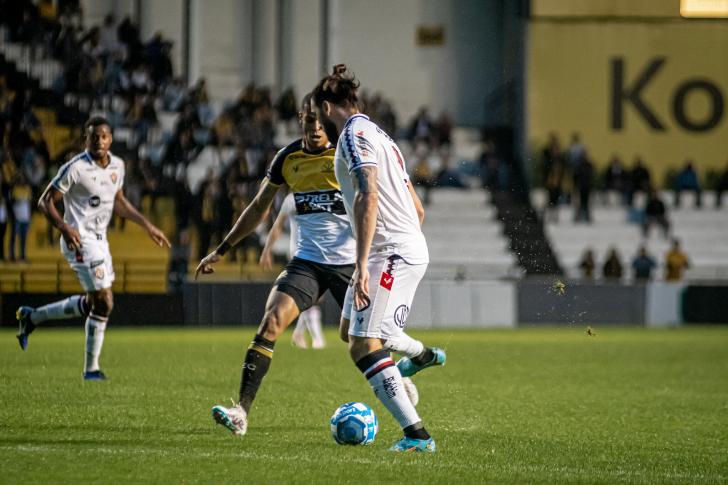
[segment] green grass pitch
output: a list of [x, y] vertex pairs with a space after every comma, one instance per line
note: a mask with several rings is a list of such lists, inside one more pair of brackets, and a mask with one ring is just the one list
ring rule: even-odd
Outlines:
[[[693, 328], [654, 330], [602, 327], [589, 337], [583, 327], [524, 329], [509, 331], [412, 331], [413, 336], [448, 350], [447, 366], [423, 371], [415, 377], [421, 399], [418, 409], [439, 447], [435, 455], [393, 455], [386, 450], [401, 434], [397, 425], [378, 402], [333, 332], [327, 333], [329, 347], [321, 352], [291, 348], [289, 333], [278, 343], [272, 367], [262, 386], [251, 416], [249, 431], [243, 439], [234, 437], [211, 420], [210, 407], [236, 396], [242, 355], [253, 334], [253, 329], [109, 329], [101, 361], [110, 381], [85, 383], [81, 378], [83, 330], [40, 329], [31, 337], [28, 352], [21, 352], [9, 328], [0, 332], [0, 483], [156, 482], [189, 483], [380, 483], [387, 482], [438, 483], [716, 483], [728, 481], [728, 328]], [[370, 447], [338, 447], [329, 436], [328, 419], [338, 404], [357, 399], [372, 405], [380, 420], [380, 434]]]

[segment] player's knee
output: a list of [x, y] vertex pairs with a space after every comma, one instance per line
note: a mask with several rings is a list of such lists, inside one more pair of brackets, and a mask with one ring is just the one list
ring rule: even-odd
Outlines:
[[109, 316], [113, 308], [113, 294], [109, 291], [102, 291], [93, 295], [91, 300], [92, 304], [91, 311], [95, 314], [102, 316]]
[[287, 325], [280, 311], [276, 309], [271, 309], [266, 311], [258, 333], [258, 334], [271, 341], [275, 341], [284, 331]]

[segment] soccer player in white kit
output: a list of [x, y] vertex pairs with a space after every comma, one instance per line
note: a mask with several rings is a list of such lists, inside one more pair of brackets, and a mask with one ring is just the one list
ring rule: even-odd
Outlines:
[[[293, 193], [289, 193], [282, 203], [275, 221], [269, 233], [264, 247], [261, 253], [260, 262], [265, 269], [272, 269], [272, 248], [282, 233], [286, 222], [289, 223], [290, 230], [289, 259], [293, 258], [298, 251], [300, 241], [303, 236], [299, 231], [299, 226], [296, 220], [297, 211]], [[326, 342], [323, 334], [321, 318], [321, 310], [317, 303], [300, 313], [292, 337], [293, 344], [301, 348], [307, 348], [305, 336], [306, 329], [310, 333], [312, 341], [311, 345], [313, 349], [320, 349], [325, 348]]]
[[389, 449], [398, 452], [435, 452], [435, 442], [426, 430], [415, 408], [405, 393], [402, 378], [426, 367], [445, 364], [445, 353], [440, 349], [427, 349], [415, 358], [401, 360], [396, 367], [388, 352], [399, 346], [413, 345], [412, 340], [403, 331], [416, 289], [426, 270], [429, 258], [426, 242], [420, 226], [425, 213], [407, 175], [402, 154], [394, 141], [358, 109], [358, 82], [347, 73], [346, 66], [337, 65], [332, 74], [322, 79], [313, 91], [313, 104], [330, 138], [338, 138], [335, 160], [335, 173], [341, 187], [346, 212], [351, 222], [356, 242], [356, 258], [354, 275], [344, 302], [341, 327], [347, 329], [350, 355], [373, 389], [376, 395], [403, 428], [404, 437]]
[[[77, 276], [85, 294], [78, 295], [34, 309], [26, 306], [20, 307], [16, 313], [20, 328], [17, 337], [22, 350], [27, 348], [29, 334], [42, 322], [53, 319], [65, 319], [85, 316], [86, 346], [84, 373], [84, 380], [104, 380], [107, 376], [100, 370], [99, 361], [107, 322], [113, 307], [112, 284], [114, 280], [114, 271], [107, 238], [107, 227], [114, 213], [141, 225], [157, 245], [169, 248], [170, 244], [164, 233], [142, 216], [125, 197], [122, 190], [125, 172], [124, 162], [109, 151], [113, 140], [110, 124], [103, 117], [92, 117], [84, 125], [86, 149], [62, 166], [40, 198], [39, 208], [49, 220], [61, 233], [61, 252]], [[62, 217], [55, 206], [62, 201], [65, 209]]]

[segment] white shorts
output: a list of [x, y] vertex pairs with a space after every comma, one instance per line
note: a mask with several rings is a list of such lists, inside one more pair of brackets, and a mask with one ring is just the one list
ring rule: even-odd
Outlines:
[[349, 319], [349, 335], [363, 337], [386, 339], [392, 338], [400, 334], [405, 326], [406, 322], [417, 287], [424, 275], [428, 264], [409, 265], [401, 257], [394, 255], [385, 258], [370, 259], [368, 266], [370, 277], [370, 285], [369, 290], [370, 306], [358, 312], [353, 305], [353, 286], [348, 287], [342, 311], [342, 316]]
[[85, 292], [92, 292], [111, 287], [115, 277], [111, 255], [109, 249], [108, 241], [104, 239], [99, 240], [86, 237], [82, 239], [82, 247], [78, 252], [69, 250], [61, 237], [61, 250], [63, 255], [71, 267], [75, 272], [82, 287]]

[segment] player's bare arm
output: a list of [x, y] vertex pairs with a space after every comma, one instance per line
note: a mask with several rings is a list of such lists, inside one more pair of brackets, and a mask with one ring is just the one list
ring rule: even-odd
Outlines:
[[407, 181], [407, 185], [409, 192], [412, 197], [420, 224], [422, 226], [425, 217], [425, 213], [423, 205], [413, 186], [410, 181]]
[[280, 211], [277, 216], [275, 221], [267, 237], [266, 242], [260, 256], [260, 265], [266, 270], [271, 270], [273, 260], [272, 253], [272, 249], [275, 243], [279, 238], [283, 231], [283, 229], [288, 217], [283, 211]]
[[150, 237], [158, 246], [170, 248], [171, 244], [163, 232], [142, 215], [126, 198], [120, 189], [116, 194], [114, 202], [114, 213], [119, 216], [127, 219], [137, 224], [146, 230]]
[[57, 208], [57, 204], [63, 201], [63, 194], [53, 186], [49, 186], [40, 197], [38, 204], [38, 208], [51, 223], [55, 227], [60, 231], [69, 250], [74, 251], [82, 247], [80, 234], [76, 229], [65, 223]]
[[369, 253], [375, 231], [378, 207], [377, 167], [373, 166], [364, 166], [354, 171], [351, 176], [355, 191], [354, 206], [356, 250], [356, 269], [353, 277], [354, 289], [354, 303], [358, 311], [369, 306], [369, 280], [368, 263]]
[[203, 259], [198, 265], [195, 275], [195, 279], [198, 277], [199, 273], [208, 274], [215, 272], [212, 265], [220, 261], [221, 257], [226, 251], [255, 230], [268, 214], [274, 198], [280, 186], [272, 184], [266, 179], [264, 179], [256, 196], [249, 206], [245, 209], [223, 241], [220, 246]]

